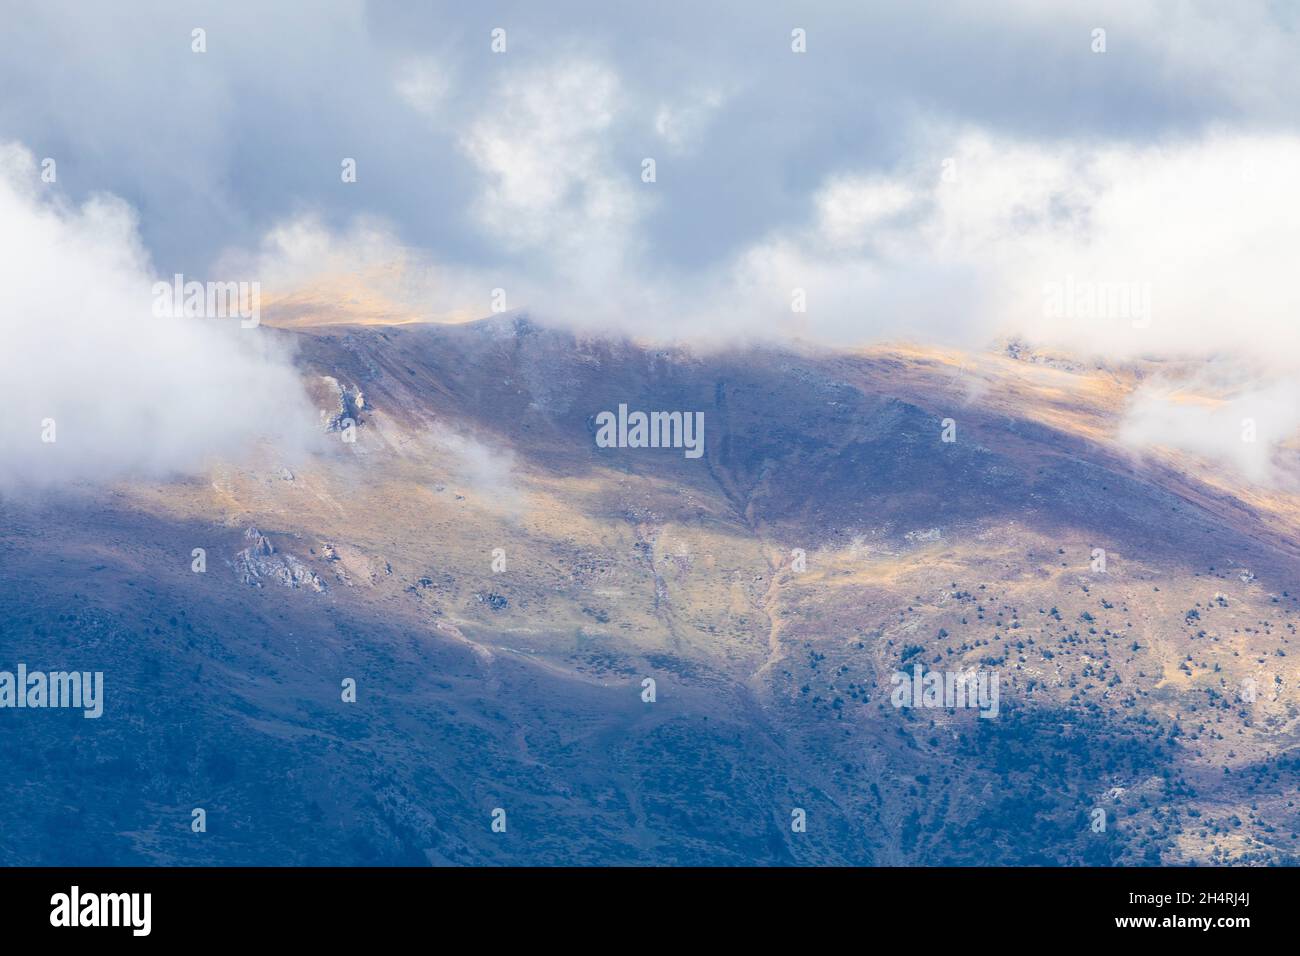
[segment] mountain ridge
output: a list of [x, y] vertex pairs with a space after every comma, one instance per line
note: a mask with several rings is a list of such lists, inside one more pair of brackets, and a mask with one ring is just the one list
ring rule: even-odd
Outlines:
[[[107, 673], [107, 719], [76, 731], [71, 762], [37, 755], [9, 740], [0, 765], [39, 767], [8, 814], [8, 862], [43, 862], [40, 827], [75, 825], [98, 838], [107, 862], [317, 862], [1010, 863], [1295, 860], [1296, 710], [1273, 690], [1294, 685], [1295, 500], [1280, 492], [1261, 510], [1259, 490], [1122, 448], [1113, 433], [1136, 378], [902, 345], [848, 352], [769, 346], [700, 352], [577, 335], [512, 318], [455, 326], [338, 326], [267, 330], [293, 343], [303, 383], [321, 406], [323, 446], [286, 462], [273, 447], [191, 479], [134, 482], [81, 498], [3, 501], [7, 650], [36, 666], [80, 654]], [[1001, 717], [891, 707], [888, 675], [918, 660], [931, 668], [996, 670], [1003, 678]], [[704, 411], [704, 457], [694, 462], [673, 449], [598, 449], [593, 416], [623, 401], [631, 407]], [[89, 771], [97, 799], [84, 810], [62, 795]], [[209, 833], [189, 833], [189, 807], [209, 805]], [[248, 584], [248, 542], [272, 565]], [[507, 835], [489, 829], [492, 808], [508, 810]], [[808, 832], [790, 832], [793, 808], [807, 810]], [[344, 677], [357, 680], [357, 703], [339, 700]], [[206, 547], [207, 571], [190, 571], [193, 548]], [[1088, 826], [1098, 806], [1111, 816], [1104, 834]], [[1250, 678], [1260, 693], [1247, 707], [1237, 691]], [[1093, 571], [1094, 548], [1106, 549], [1106, 571]], [[656, 701], [642, 701], [644, 678], [655, 680]], [[195, 701], [168, 715], [163, 700]], [[25, 724], [38, 739], [61, 730]]]

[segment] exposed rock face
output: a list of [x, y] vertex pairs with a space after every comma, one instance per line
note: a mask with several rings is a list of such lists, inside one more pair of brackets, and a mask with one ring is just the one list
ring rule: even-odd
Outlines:
[[245, 530], [244, 536], [246, 541], [251, 542], [242, 554], [262, 556], [271, 556], [274, 552], [274, 548], [269, 539], [263, 535], [253, 526]]
[[235, 560], [236, 572], [242, 584], [261, 588], [262, 579], [270, 579], [290, 588], [309, 587], [318, 593], [326, 590], [327, 586], [313, 570], [293, 555], [285, 553], [277, 554], [271, 541], [253, 526], [245, 530], [244, 538], [250, 544], [237, 554]]
[[325, 429], [332, 432], [341, 431], [348, 420], [360, 425], [362, 411], [367, 408], [365, 396], [359, 387], [343, 385], [336, 377], [326, 375], [321, 377], [329, 392], [334, 407], [322, 410]]
[[[338, 581], [349, 587], [353, 587], [353, 581], [349, 574], [347, 565], [333, 543], [326, 542], [321, 545], [321, 556], [324, 561], [329, 563], [329, 567], [333, 572]], [[375, 578], [372, 572], [370, 578], [372, 584]]]

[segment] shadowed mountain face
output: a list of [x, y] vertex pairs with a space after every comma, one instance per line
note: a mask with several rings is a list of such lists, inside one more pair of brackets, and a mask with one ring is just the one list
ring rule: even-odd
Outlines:
[[[1135, 458], [1112, 439], [1130, 393], [1154, 367], [1090, 368], [1011, 353], [974, 356], [895, 348], [846, 353], [751, 348], [705, 353], [574, 336], [509, 318], [459, 326], [339, 326], [265, 331], [293, 342], [305, 386], [321, 410], [322, 450], [292, 461], [263, 446], [249, 463], [217, 463], [201, 478], [4, 499], [0, 506], [0, 669], [103, 671], [104, 716], [54, 709], [2, 710], [0, 863], [1039, 864], [1291, 861], [1297, 857], [1296, 645], [1299, 503], [1167, 451]], [[601, 414], [627, 410], [704, 413], [703, 455], [675, 448], [599, 447]], [[917, 669], [998, 679], [998, 709], [894, 706], [892, 675]]]

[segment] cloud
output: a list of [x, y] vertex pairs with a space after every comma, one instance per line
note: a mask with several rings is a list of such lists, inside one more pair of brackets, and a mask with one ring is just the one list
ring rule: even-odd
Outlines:
[[[1300, 160], [1300, 31], [1286, 6], [1253, 2], [1226, 7], [1109, 1], [1071, 12], [1018, 0], [890, 5], [832, 3], [800, 13], [809, 52], [791, 53], [789, 12], [726, 1], [673, 17], [648, 8], [504, 3], [491, 21], [447, 3], [431, 23], [427, 9], [355, 0], [306, 18], [296, 6], [232, 3], [204, 12], [210, 52], [190, 53], [191, 15], [159, 2], [131, 21], [55, 1], [14, 26], [15, 41], [0, 67], [0, 90], [31, 90], [31, 96], [0, 96], [0, 126], [60, 158], [60, 192], [83, 203], [72, 215], [119, 219], [90, 190], [111, 187], [141, 210], [135, 256], [174, 269], [262, 276], [276, 309], [301, 321], [459, 320], [487, 314], [495, 287], [540, 319], [649, 338], [740, 339], [794, 335], [850, 345], [889, 337], [977, 347], [1004, 335], [1115, 360], [1147, 355], [1242, 355], [1279, 381], [1300, 367], [1299, 291], [1287, 281], [1300, 217], [1300, 194], [1290, 174]], [[491, 53], [488, 30], [509, 28], [509, 54]], [[340, 184], [339, 159], [357, 158], [358, 182]], [[139, 125], [166, 115], [170, 135], [160, 140]], [[658, 182], [640, 182], [640, 160], [656, 157]], [[1107, 53], [1091, 52], [1092, 29], [1107, 29]]]
[[1239, 369], [1225, 381], [1223, 370], [1199, 373], [1184, 380], [1147, 383], [1133, 396], [1119, 431], [1119, 440], [1137, 451], [1159, 446], [1186, 452], [1229, 467], [1260, 486], [1294, 482], [1295, 474], [1279, 454], [1279, 447], [1295, 436], [1300, 424], [1300, 385], [1292, 381], [1252, 381], [1241, 378]]
[[5, 347], [0, 353], [0, 380], [5, 381], [7, 410], [0, 423], [0, 490], [49, 486], [68, 482], [197, 472], [216, 459], [244, 455], [260, 437], [278, 438], [283, 450], [301, 446], [313, 422], [289, 360], [275, 348], [268, 329], [241, 329], [239, 319], [160, 319], [152, 316], [152, 287], [156, 276], [141, 243], [135, 214], [124, 201], [109, 195], [95, 196], [76, 208], [45, 194], [54, 187], [41, 181], [31, 152], [13, 144], [0, 147], [0, 259], [5, 265], [0, 320]]
[[[510, 53], [492, 55], [485, 24], [449, 8], [433, 33], [397, 4], [348, 4], [334, 17], [313, 19], [288, 47], [355, 48], [336, 82], [322, 83], [301, 51], [253, 94], [240, 67], [304, 25], [287, 13], [263, 24], [239, 52], [221, 42], [253, 14], [236, 3], [209, 18], [215, 56], [167, 53], [169, 70], [213, 101], [200, 117], [173, 109], [186, 129], [199, 119], [230, 130], [228, 156], [238, 155], [245, 127], [265, 138], [256, 148], [278, 162], [203, 173], [193, 190], [260, 222], [261, 273], [302, 262], [296, 286], [327, 273], [363, 273], [416, 317], [461, 319], [486, 313], [493, 287], [543, 318], [649, 336], [797, 334], [847, 342], [902, 336], [978, 345], [1001, 333], [1114, 355], [1259, 347], [1292, 355], [1291, 296], [1275, 279], [1290, 243], [1296, 190], [1284, 171], [1295, 166], [1296, 33], [1276, 29], [1277, 8], [1189, 9], [1172, 19], [1158, 4], [1109, 3], [1080, 14], [1009, 2], [866, 11], [840, 5], [806, 17], [811, 52], [789, 53], [787, 16], [725, 4], [678, 19], [557, 4], [543, 15], [509, 4], [497, 17], [511, 32]], [[1103, 300], [1129, 288], [1150, 295], [1150, 321], [1142, 329]], [[67, 43], [56, 12], [28, 27], [23, 50]], [[149, 64], [173, 49], [159, 28], [123, 40]], [[1086, 300], [1047, 307], [1049, 285], [1103, 299], [1090, 316]], [[336, 181], [338, 155], [357, 155], [361, 181], [345, 188]], [[140, 83], [99, 63], [125, 103]], [[661, 152], [658, 184], [639, 182], [639, 159]], [[313, 116], [308, 127], [260, 122], [261, 114]], [[1108, 29], [1108, 53], [1090, 53], [1091, 30], [1100, 22]], [[153, 201], [145, 226], [170, 217], [176, 203]], [[789, 311], [794, 288], [806, 290], [808, 313]], [[155, 196], [150, 181], [131, 181], [131, 194]], [[94, 120], [95, 139], [114, 141]], [[1009, 69], [988, 70], [993, 55]]]
[[[162, 271], [201, 271], [225, 245], [253, 246], [275, 223], [311, 210], [336, 229], [358, 212], [384, 219], [409, 244], [478, 269], [542, 265], [550, 250], [533, 217], [498, 219], [506, 233], [487, 232], [471, 207], [491, 185], [515, 209], [539, 211], [516, 188], [507, 147], [518, 131], [525, 153], [537, 159], [525, 78], [574, 92], [569, 111], [580, 124], [591, 95], [613, 91], [608, 104], [595, 103], [598, 183], [636, 183], [637, 162], [651, 154], [661, 162], [658, 188], [632, 194], [655, 205], [638, 213], [636, 237], [655, 268], [715, 268], [774, 230], [788, 228], [833, 175], [890, 173], [910, 148], [910, 127], [925, 118], [985, 130], [996, 140], [1145, 146], [1198, 135], [1217, 123], [1245, 132], [1295, 132], [1300, 114], [1300, 32], [1286, 4], [1178, 5], [1117, 0], [1074, 10], [1016, 0], [899, 4], [828, 2], [798, 12], [810, 52], [796, 56], [789, 49], [790, 10], [729, 1], [657, 9], [558, 0], [543, 7], [511, 1], [495, 6], [491, 18], [463, 5], [341, 0], [326, 11], [300, 0], [269, 5], [242, 0], [193, 8], [160, 0], [141, 0], [126, 20], [110, 8], [52, 0], [9, 26], [10, 48], [0, 65], [0, 131], [58, 158], [73, 196], [104, 188], [129, 198], [142, 214], [142, 238]], [[463, 147], [466, 135], [491, 148], [494, 181]], [[340, 188], [337, 165], [344, 155], [359, 160], [356, 188]], [[488, 31], [497, 24], [510, 30], [509, 54], [491, 54]], [[198, 24], [208, 31], [208, 53], [192, 54], [188, 34]], [[1091, 30], [1101, 24], [1108, 30], [1108, 53], [1091, 54]], [[564, 71], [594, 79], [590, 91], [563, 85]], [[503, 106], [526, 120], [518, 129], [500, 116]], [[168, 136], [154, 135], [165, 116]]]
[[451, 87], [451, 81], [445, 69], [432, 57], [411, 57], [400, 63], [395, 73], [394, 88], [404, 102], [418, 112], [432, 117], [436, 115]]
[[[266, 276], [393, 269], [409, 287], [389, 292], [428, 304], [422, 315], [483, 315], [493, 286], [508, 288], [511, 303], [549, 320], [651, 338], [768, 338], [795, 335], [846, 344], [898, 338], [979, 348], [1004, 335], [1113, 360], [1222, 354], [1254, 358], [1274, 369], [1300, 369], [1300, 287], [1288, 280], [1293, 250], [1300, 247], [1300, 192], [1288, 171], [1300, 167], [1300, 135], [1214, 132], [1148, 147], [1114, 142], [1045, 144], [930, 123], [918, 126], [902, 159], [888, 170], [837, 169], [814, 190], [801, 216], [708, 266], [669, 268], [639, 241], [654, 206], [638, 198], [639, 178], [614, 168], [600, 142], [617, 115], [618, 85], [607, 69], [585, 64], [509, 81], [500, 112], [470, 130], [464, 143], [480, 167], [482, 189], [472, 203], [481, 230], [530, 253], [488, 272], [405, 246], [393, 227], [360, 218], [339, 232], [315, 220], [292, 220], [266, 234], [258, 271]], [[590, 110], [565, 111], [580, 87]], [[796, 289], [807, 299], [806, 312], [792, 309]]]
[[654, 129], [673, 155], [682, 155], [699, 146], [708, 124], [727, 98], [723, 91], [716, 89], [709, 89], [702, 91], [694, 91], [677, 103], [662, 103], [654, 113]]
[[[1031, 341], [1113, 359], [1225, 353], [1258, 358], [1272, 367], [1300, 368], [1300, 288], [1287, 279], [1293, 252], [1300, 244], [1300, 193], [1286, 171], [1300, 161], [1300, 137], [1214, 134], [1146, 148], [1114, 143], [1047, 145], [995, 138], [983, 131], [931, 138], [889, 176], [840, 174], [819, 188], [805, 223], [774, 231], [742, 253], [731, 268], [725, 295], [710, 302], [711, 309], [726, 301], [770, 329], [794, 327], [842, 342], [890, 337], [979, 346], [999, 335], [1017, 334]], [[796, 286], [807, 292], [807, 316], [791, 316], [790, 295]]]
[[[890, 339], [979, 348], [1005, 336], [1108, 361], [1216, 356], [1265, 384], [1300, 371], [1300, 287], [1288, 280], [1300, 239], [1300, 194], [1289, 171], [1300, 167], [1300, 136], [1216, 131], [1146, 147], [1117, 142], [1047, 144], [995, 136], [986, 130], [919, 124], [902, 158], [889, 170], [838, 169], [813, 192], [804, 214], [707, 268], [667, 269], [638, 240], [652, 206], [633, 200], [610, 208], [591, 207], [591, 192], [623, 188], [599, 142], [617, 119], [618, 85], [607, 69], [588, 65], [533, 77], [503, 98], [507, 108], [469, 134], [486, 183], [477, 205], [482, 225], [539, 254], [514, 262], [495, 279], [426, 257], [414, 260], [447, 311], [472, 315], [492, 280], [510, 288], [513, 305], [584, 330], [621, 332], [644, 338], [731, 341], [795, 335], [844, 345]], [[1292, 391], [1236, 384], [1238, 397], [1215, 412], [1217, 424], [1196, 438], [1194, 407], [1168, 408], [1150, 392], [1138, 396], [1122, 439], [1134, 445], [1146, 440], [1224, 460], [1257, 481], [1274, 480], [1274, 447], [1300, 425], [1300, 408]], [[392, 234], [376, 246], [352, 229], [356, 261], [370, 261], [376, 248], [411, 271], [412, 259]], [[593, 109], [577, 120], [558, 106], [581, 85]], [[1259, 407], [1256, 443], [1242, 442], [1236, 433], [1254, 405]], [[325, 247], [308, 244], [310, 262], [329, 261]]]
[[[342, 322], [391, 324], [405, 322], [461, 322], [481, 318], [491, 307], [495, 277], [464, 265], [437, 262], [426, 250], [404, 244], [391, 223], [368, 216], [356, 216], [341, 229], [331, 230], [318, 215], [305, 213], [273, 225], [253, 250], [229, 248], [218, 258], [216, 274], [256, 276], [262, 285], [266, 316], [274, 324], [321, 325]], [[513, 286], [514, 293], [523, 294], [524, 286]]]
[[609, 134], [621, 107], [622, 90], [617, 73], [600, 63], [578, 58], [511, 75], [500, 83], [491, 109], [468, 129], [460, 145], [479, 171], [482, 187], [472, 209], [479, 229], [514, 250], [532, 250], [544, 258], [546, 267], [565, 274], [612, 275], [623, 266], [636, 238], [633, 228], [643, 213], [646, 202], [636, 188], [642, 185], [629, 166], [619, 169], [611, 154]]
[[869, 242], [872, 235], [896, 217], [914, 207], [919, 196], [908, 184], [885, 178], [844, 177], [830, 182], [814, 196], [818, 217], [814, 233], [835, 249], [861, 249]]
[[522, 491], [516, 482], [514, 453], [509, 449], [486, 444], [469, 434], [457, 431], [441, 424], [436, 424], [427, 431], [427, 439], [436, 450], [440, 461], [447, 468], [457, 481], [474, 490], [481, 503], [515, 518], [521, 516], [525, 501]]

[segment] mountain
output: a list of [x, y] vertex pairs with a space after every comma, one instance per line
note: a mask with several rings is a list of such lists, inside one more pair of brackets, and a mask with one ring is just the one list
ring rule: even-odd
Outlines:
[[[1155, 361], [1109, 366], [1011, 345], [979, 354], [893, 345], [854, 350], [752, 344], [708, 351], [578, 335], [512, 315], [465, 324], [309, 324], [298, 315], [290, 327], [262, 329], [288, 345], [322, 420], [316, 449], [293, 453], [267, 445], [197, 476], [8, 496], [0, 502], [0, 667], [104, 672], [104, 716], [57, 710], [0, 710], [3, 864], [1107, 864], [1298, 861], [1295, 634], [1300, 592], [1300, 496], [1251, 484], [1221, 467], [1169, 448], [1136, 453], [1115, 436], [1136, 388], [1167, 369]], [[600, 447], [601, 414], [640, 411], [703, 413], [703, 449]], [[997, 715], [971, 708], [894, 706], [894, 675], [918, 669], [998, 679]]]

